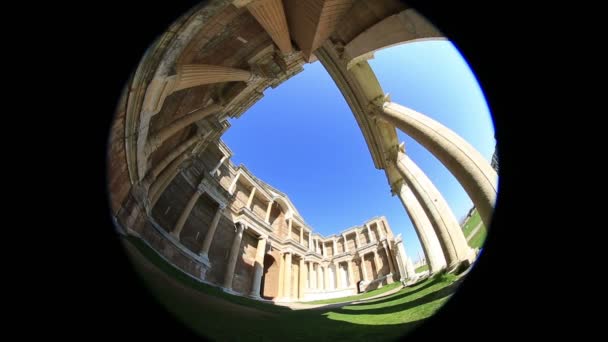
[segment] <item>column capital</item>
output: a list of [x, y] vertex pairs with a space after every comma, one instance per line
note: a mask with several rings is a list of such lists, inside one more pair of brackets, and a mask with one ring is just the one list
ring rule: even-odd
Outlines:
[[367, 110], [368, 115], [373, 116], [371, 117], [376, 117], [379, 111], [382, 111], [383, 108], [386, 103], [391, 102], [390, 94], [386, 93], [388, 94], [381, 95], [371, 100], [368, 105], [368, 112]]
[[253, 72], [251, 72], [251, 74], [249, 78], [246, 82], [248, 84], [255, 84], [267, 78], [263, 76], [255, 73]]
[[268, 239], [268, 235], [264, 234], [260, 234], [258, 237], [258, 240], [264, 240]]

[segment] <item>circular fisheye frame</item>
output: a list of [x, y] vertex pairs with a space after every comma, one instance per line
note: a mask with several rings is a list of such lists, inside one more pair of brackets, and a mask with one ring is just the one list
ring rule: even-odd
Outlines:
[[179, 18], [148, 48], [125, 86], [109, 137], [108, 186], [116, 230], [134, 268], [157, 299], [172, 315], [199, 335], [214, 340], [247, 340], [283, 341], [291, 336], [311, 340], [393, 340], [407, 333], [438, 311], [450, 298], [480, 255], [494, 209], [498, 180], [493, 125], [483, 94], [470, 68], [450, 41], [416, 10], [396, 0], [218, 0], [203, 2]]

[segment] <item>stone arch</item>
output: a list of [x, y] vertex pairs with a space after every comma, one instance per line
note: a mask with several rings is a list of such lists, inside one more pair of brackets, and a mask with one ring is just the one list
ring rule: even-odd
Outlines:
[[263, 265], [264, 269], [261, 281], [260, 292], [261, 297], [265, 299], [272, 299], [278, 296], [279, 272], [279, 266], [277, 261], [275, 257], [271, 254], [265, 254], [264, 259], [264, 263]]

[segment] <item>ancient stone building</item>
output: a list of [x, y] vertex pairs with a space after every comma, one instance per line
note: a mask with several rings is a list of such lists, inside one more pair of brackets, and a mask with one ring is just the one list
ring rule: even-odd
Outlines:
[[404, 144], [398, 141], [396, 128], [409, 135], [436, 156], [462, 185], [478, 210], [485, 225], [489, 226], [496, 194], [497, 174], [473, 147], [448, 128], [428, 117], [391, 101], [384, 92], [367, 61], [378, 49], [422, 39], [445, 39], [441, 33], [413, 9], [397, 0], [214, 0], [202, 3], [179, 18], [151, 45], [126, 85], [118, 105], [109, 143], [108, 176], [112, 214], [119, 232], [139, 237], [179, 269], [199, 280], [219, 286], [230, 292], [275, 300], [304, 300], [350, 295], [360, 288], [367, 289], [410, 277], [414, 273], [399, 237], [394, 237], [386, 218], [378, 217], [328, 237], [318, 235], [306, 224], [286, 195], [257, 178], [242, 165], [237, 167], [230, 162], [231, 150], [221, 142], [221, 136], [230, 126], [227, 118], [238, 118], [262, 97], [265, 89], [277, 86], [303, 70], [302, 65], [318, 60], [326, 69], [345, 98], [361, 130], [376, 168], [385, 172], [392, 194], [399, 196], [421, 242], [431, 273], [443, 269], [454, 270], [468, 265], [475, 258], [452, 211], [431, 181], [407, 154]]

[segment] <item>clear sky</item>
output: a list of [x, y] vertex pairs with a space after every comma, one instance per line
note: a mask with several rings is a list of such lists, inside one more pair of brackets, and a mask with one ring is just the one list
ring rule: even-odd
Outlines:
[[[352, 226], [358, 225], [375, 216], [386, 216], [394, 234], [402, 234], [406, 251], [416, 261], [422, 251], [411, 222], [397, 196], [392, 197], [384, 171], [375, 168], [362, 134], [344, 98], [319, 61], [304, 66], [305, 70], [275, 89], [267, 88], [263, 98], [238, 119], [230, 121], [232, 127], [221, 137], [234, 153], [232, 160], [236, 165], [243, 163], [258, 177], [287, 194], [307, 223], [316, 231], [324, 235], [330, 235]], [[385, 93], [390, 93], [391, 100], [431, 117], [454, 131], [474, 146], [489, 162], [494, 151], [495, 144], [492, 120], [482, 92], [471, 70], [456, 48], [449, 41], [422, 41], [392, 47], [377, 52], [374, 59], [369, 61]], [[397, 130], [400, 141], [405, 141], [407, 154], [429, 177], [443, 195], [459, 220], [466, 215], [473, 204], [458, 182], [440, 162], [411, 138]]]

